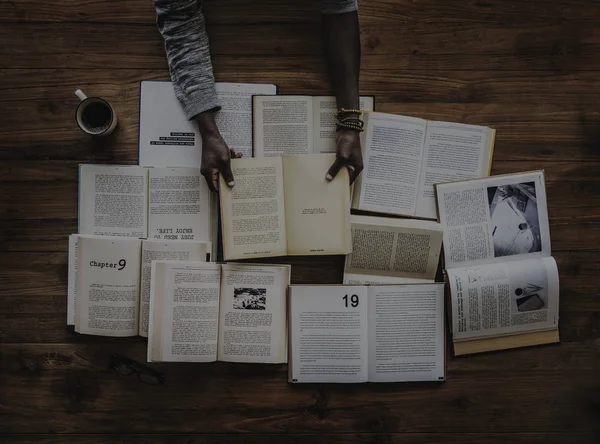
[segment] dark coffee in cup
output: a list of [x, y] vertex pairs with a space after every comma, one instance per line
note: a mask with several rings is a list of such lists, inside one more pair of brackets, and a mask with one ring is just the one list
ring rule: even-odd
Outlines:
[[88, 98], [81, 90], [77, 90], [76, 94], [81, 100], [76, 112], [76, 119], [78, 124], [83, 131], [91, 135], [107, 135], [113, 132], [117, 123], [117, 119], [113, 109], [107, 101], [98, 97], [92, 97]]

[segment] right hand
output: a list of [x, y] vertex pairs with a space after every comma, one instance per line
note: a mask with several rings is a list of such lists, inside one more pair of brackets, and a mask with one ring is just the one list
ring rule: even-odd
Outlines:
[[219, 184], [219, 173], [230, 188], [234, 186], [234, 179], [231, 167], [231, 158], [240, 158], [241, 154], [235, 152], [234, 150], [230, 149], [217, 128], [213, 111], [208, 111], [198, 115], [196, 119], [198, 123], [201, 135], [202, 141], [201, 173], [204, 177], [210, 190], [214, 192], [218, 192]]

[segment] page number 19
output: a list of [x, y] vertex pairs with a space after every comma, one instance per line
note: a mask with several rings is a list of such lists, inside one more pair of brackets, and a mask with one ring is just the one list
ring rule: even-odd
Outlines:
[[354, 308], [358, 307], [359, 303], [359, 299], [358, 295], [354, 294], [349, 297], [348, 295], [343, 296], [344, 304], [345, 302], [345, 307], [348, 307], [349, 305]]

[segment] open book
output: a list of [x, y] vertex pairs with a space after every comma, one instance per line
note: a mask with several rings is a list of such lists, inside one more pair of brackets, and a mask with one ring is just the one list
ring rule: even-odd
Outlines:
[[[184, 110], [175, 95], [172, 83], [167, 81], [142, 81], [140, 87], [139, 161], [139, 165], [182, 167], [194, 166], [199, 167], [201, 163], [201, 140], [198, 128], [195, 122], [189, 121]], [[223, 137], [230, 148], [242, 153], [244, 157], [252, 157], [252, 96], [256, 94], [269, 95], [277, 93], [276, 85], [266, 84], [216, 83], [215, 86], [221, 109], [216, 115], [216, 123]]]
[[231, 163], [236, 185], [230, 189], [221, 178], [220, 194], [223, 246], [225, 260], [288, 255], [321, 255], [346, 254], [351, 251], [350, 220], [350, 190], [347, 170], [343, 168], [332, 181], [326, 181], [325, 175], [335, 158], [334, 153], [264, 158], [233, 159]]
[[107, 336], [148, 336], [148, 324], [151, 274], [151, 265], [154, 260], [210, 261], [211, 246], [210, 242], [182, 241], [160, 241], [142, 240], [119, 237], [79, 235], [69, 235], [68, 311], [66, 324], [74, 326], [76, 332], [85, 334]]
[[496, 130], [485, 127], [446, 122], [430, 121], [404, 116], [380, 113], [365, 113], [364, 118], [364, 132], [360, 135], [364, 161], [364, 170], [355, 183], [352, 208], [374, 212], [395, 214], [427, 219], [437, 219], [433, 184], [489, 176]]
[[451, 300], [454, 349], [456, 355], [547, 343], [558, 342], [559, 277], [555, 260], [551, 256], [551, 250], [546, 195], [543, 171], [496, 176], [483, 179], [436, 185], [440, 221], [444, 229], [444, 242], [446, 273]]
[[[290, 155], [328, 153], [336, 153], [335, 137], [337, 108], [335, 97], [329, 96], [304, 96], [280, 95], [278, 96], [253, 96], [253, 144], [255, 157], [264, 157]], [[373, 110], [374, 102], [374, 96], [360, 97], [360, 108], [364, 110]]]
[[289, 297], [289, 328], [290, 352], [288, 370], [290, 383], [345, 383], [423, 381], [443, 381], [445, 376], [444, 307], [444, 284], [412, 284], [408, 285], [359, 286], [290, 286]]
[[352, 253], [347, 256], [344, 273], [344, 284], [394, 284], [434, 282], [441, 251], [442, 239], [442, 230], [441, 225], [435, 222], [410, 220], [405, 219], [352, 215], [351, 220], [352, 244]]
[[216, 233], [217, 213], [214, 208], [216, 204], [198, 168], [150, 168], [138, 166], [112, 165], [79, 165], [79, 233], [91, 235], [121, 236], [162, 240], [188, 240], [211, 241]]
[[290, 265], [269, 266], [246, 264], [221, 265], [212, 263], [164, 261], [153, 262], [149, 336], [148, 345], [148, 361], [209, 362], [219, 360], [235, 362], [270, 363], [285, 363], [287, 359], [286, 338], [286, 294], [290, 279]]

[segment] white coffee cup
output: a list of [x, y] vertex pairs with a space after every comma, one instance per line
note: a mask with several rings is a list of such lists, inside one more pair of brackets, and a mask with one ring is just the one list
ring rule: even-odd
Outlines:
[[111, 105], [104, 99], [97, 97], [87, 97], [79, 88], [75, 93], [81, 101], [78, 106], [76, 112], [76, 120], [79, 127], [88, 134], [95, 136], [106, 136], [112, 133], [117, 126], [117, 117], [115, 112]]

